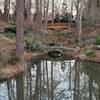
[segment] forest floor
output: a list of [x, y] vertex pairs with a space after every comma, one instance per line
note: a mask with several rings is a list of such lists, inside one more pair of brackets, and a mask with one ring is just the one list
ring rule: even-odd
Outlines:
[[[66, 51], [63, 52], [63, 55], [68, 58], [73, 57], [71, 58], [85, 61], [89, 61], [98, 62], [100, 63], [100, 50], [95, 49], [95, 46], [91, 43], [93, 42], [93, 38], [100, 35], [100, 27], [94, 30], [90, 30], [89, 28], [83, 30], [82, 39], [83, 41], [84, 39], [84, 49], [79, 47], [78, 40], [78, 34], [76, 33], [74, 28], [72, 29], [63, 30], [59, 31], [54, 31], [48, 30], [47, 33], [44, 34], [40, 36], [37, 36], [37, 37], [32, 34], [31, 37], [33, 40], [38, 42], [41, 48], [40, 50], [36, 50], [36, 51], [32, 53], [33, 52], [25, 52], [25, 62], [26, 60], [30, 61], [32, 57], [37, 57], [37, 54], [39, 58], [45, 56], [43, 55], [47, 56], [47, 51], [50, 51], [45, 47], [51, 46], [55, 46], [69, 48], [75, 49], [76, 50], [69, 53]], [[11, 56], [12, 52], [15, 48], [15, 39], [12, 39], [5, 36], [1, 34], [0, 35], [0, 80], [5, 79], [11, 78], [15, 76], [20, 74], [21, 73], [26, 71], [28, 67], [26, 63], [24, 62], [19, 62], [15, 64], [13, 64], [9, 63], [9, 60], [11, 60]], [[84, 50], [86, 50], [87, 49], [93, 49], [95, 52], [95, 56], [93, 57], [88, 57], [84, 56]], [[0, 30], [2, 30], [1, 28]], [[29, 39], [30, 41], [30, 38]]]

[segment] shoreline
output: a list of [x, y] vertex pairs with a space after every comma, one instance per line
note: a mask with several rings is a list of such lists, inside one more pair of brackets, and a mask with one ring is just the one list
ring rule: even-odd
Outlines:
[[0, 81], [7, 80], [15, 77], [23, 73], [28, 70], [29, 67], [28, 66], [26, 63], [18, 63], [17, 65], [13, 66], [14, 65], [10, 66], [12, 65], [7, 65], [1, 68], [0, 69]]
[[29, 62], [32, 60], [44, 60], [42, 59], [47, 60], [56, 60], [54, 61], [58, 60], [56, 61], [61, 60], [66, 60], [64, 59], [69, 60], [74, 60], [87, 62], [100, 63], [100, 56], [98, 59], [97, 55], [94, 57], [87, 57], [83, 55], [82, 55], [80, 50], [72, 51], [69, 53], [67, 51], [62, 54], [62, 57], [54, 59], [55, 58], [49, 57], [47, 52], [49, 51], [47, 50], [42, 51], [44, 52], [37, 52], [33, 53], [32, 58], [32, 59], [23, 63], [19, 63], [15, 65], [16, 66], [10, 65], [8, 64], [3, 67], [0, 68], [0, 81], [5, 80], [7, 80], [15, 77], [23, 73], [28, 70], [29, 67], [30, 69], [29, 65], [28, 61]]

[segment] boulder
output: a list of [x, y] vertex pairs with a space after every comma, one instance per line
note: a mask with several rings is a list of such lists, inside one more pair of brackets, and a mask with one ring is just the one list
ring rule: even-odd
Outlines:
[[62, 51], [58, 50], [50, 50], [52, 51], [48, 51], [48, 55], [53, 58], [58, 58], [62, 56]]

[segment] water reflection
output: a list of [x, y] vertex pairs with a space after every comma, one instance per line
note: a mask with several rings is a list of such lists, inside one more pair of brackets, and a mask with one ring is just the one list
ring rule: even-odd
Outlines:
[[14, 78], [16, 79], [9, 80], [5, 82], [0, 84], [0, 100], [100, 100], [100, 64], [87, 62], [77, 62], [73, 60], [55, 61], [51, 61], [44, 60], [40, 61], [34, 61], [31, 68], [26, 72], [18, 77]]

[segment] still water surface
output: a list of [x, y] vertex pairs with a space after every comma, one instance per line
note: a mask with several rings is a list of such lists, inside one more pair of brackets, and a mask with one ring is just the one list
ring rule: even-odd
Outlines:
[[100, 64], [87, 62], [77, 62], [74, 60], [65, 60], [59, 61], [51, 60], [53, 61], [47, 60], [37, 60], [32, 62], [32, 67], [26, 72], [18, 77], [17, 77], [14, 79], [9, 80], [2, 83], [0, 83], [0, 100], [100, 100]]

